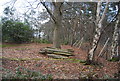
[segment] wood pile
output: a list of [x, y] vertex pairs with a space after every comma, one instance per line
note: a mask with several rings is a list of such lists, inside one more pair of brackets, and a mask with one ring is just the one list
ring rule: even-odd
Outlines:
[[40, 49], [40, 52], [38, 53], [42, 54], [47, 55], [47, 56], [59, 59], [62, 58], [68, 58], [69, 56], [73, 56], [73, 52], [75, 52], [71, 49], [63, 50], [64, 49], [59, 49], [51, 47], [48, 47]]

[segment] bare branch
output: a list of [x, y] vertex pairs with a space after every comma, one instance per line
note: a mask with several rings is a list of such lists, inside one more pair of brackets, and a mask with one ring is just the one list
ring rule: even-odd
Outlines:
[[41, 2], [41, 3], [46, 9], [49, 14], [55, 23], [56, 23], [56, 19], [53, 15], [45, 4], [45, 2]]
[[62, 11], [61, 8], [63, 4], [63, 2], [61, 2], [59, 9], [60, 15], [62, 15]]
[[72, 5], [67, 2], [66, 2], [68, 5], [76, 11], [80, 13], [80, 10], [75, 9], [78, 7], [72, 7]]
[[106, 5], [105, 9], [101, 18], [99, 22], [102, 22], [105, 18], [106, 13], [108, 8], [109, 2], [107, 2]]
[[[30, 5], [32, 9], [34, 9], [38, 8], [38, 6], [39, 6], [41, 2], [39, 2], [35, 8], [32, 7], [34, 6], [31, 6], [35, 3], [32, 4], [26, 0]], [[35, 0], [35, 2], [36, 2], [36, 1]]]
[[14, 6], [17, 0], [14, 0], [13, 4], [11, 9], [13, 9]]

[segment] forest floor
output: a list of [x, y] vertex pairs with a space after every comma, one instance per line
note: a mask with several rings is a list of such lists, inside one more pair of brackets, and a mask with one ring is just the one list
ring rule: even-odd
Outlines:
[[[39, 71], [44, 74], [50, 74], [52, 75], [54, 79], [78, 79], [83, 76], [89, 77], [95, 75], [94, 77], [99, 78], [103, 78], [114, 77], [114, 74], [117, 73], [119, 68], [120, 62], [111, 62], [104, 60], [106, 59], [100, 58], [99, 59], [99, 63], [100, 61], [102, 65], [96, 66], [98, 65], [84, 65], [84, 63], [80, 63], [78, 60], [84, 60], [86, 59], [87, 55], [86, 51], [73, 47], [66, 45], [62, 45], [62, 49], [73, 49], [74, 51], [74, 56], [72, 56], [67, 59], [54, 59], [44, 55], [40, 54], [39, 53], [40, 49], [44, 47], [52, 46], [52, 44], [41, 44], [32, 43], [28, 44], [3, 44], [2, 53], [2, 66], [3, 68], [12, 70], [14, 72], [16, 67], [20, 66], [26, 68], [33, 70]], [[74, 59], [79, 59], [77, 60]]]

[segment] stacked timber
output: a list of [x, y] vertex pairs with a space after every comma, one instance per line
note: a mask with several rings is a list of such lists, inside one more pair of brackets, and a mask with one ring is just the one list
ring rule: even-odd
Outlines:
[[54, 48], [50, 47], [48, 47], [40, 49], [40, 52], [38, 53], [42, 54], [47, 55], [47, 56], [60, 59], [61, 58], [68, 58], [69, 56], [73, 56], [73, 52], [75, 52], [71, 49], [68, 49], [66, 50]]

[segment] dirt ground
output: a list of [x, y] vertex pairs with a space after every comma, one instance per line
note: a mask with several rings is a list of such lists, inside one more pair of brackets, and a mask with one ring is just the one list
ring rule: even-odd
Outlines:
[[[9, 70], [15, 71], [15, 68], [19, 66], [27, 68], [33, 70], [39, 71], [44, 74], [50, 74], [52, 75], [54, 79], [77, 79], [81, 77], [81, 74], [89, 75], [91, 72], [91, 74], [94, 73], [97, 78], [102, 78], [106, 75], [109, 75], [111, 78], [114, 77], [114, 74], [117, 73], [120, 68], [119, 69], [120, 62], [109, 62], [102, 58], [99, 58], [99, 62], [103, 63], [102, 64], [101, 66], [87, 65], [82, 64], [84, 63], [74, 62], [72, 60], [60, 59], [54, 59], [46, 56], [39, 53], [40, 49], [44, 47], [53, 46], [50, 44], [39, 44], [31, 43], [29, 44], [15, 44], [14, 46], [4, 47], [2, 49], [2, 56], [0, 57], [9, 58], [7, 59], [2, 59], [2, 67], [6, 68], [7, 69], [11, 69]], [[62, 49], [73, 49], [75, 51], [74, 54], [76, 56], [72, 56], [68, 58], [70, 59], [76, 59], [85, 60], [87, 56], [87, 54], [84, 50], [69, 46], [65, 45], [62, 45]], [[16, 59], [23, 59], [21, 60], [14, 60]]]

